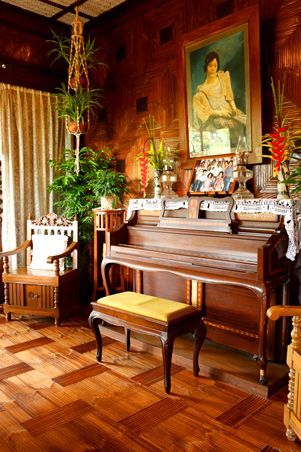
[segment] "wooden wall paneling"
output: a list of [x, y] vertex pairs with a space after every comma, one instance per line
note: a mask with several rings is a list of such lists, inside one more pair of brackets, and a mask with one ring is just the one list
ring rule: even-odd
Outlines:
[[[300, 121], [300, 44], [300, 2], [296, 0], [276, 0], [272, 2], [268, 0], [216, 0], [209, 2], [202, 0], [167, 0], [163, 2], [152, 0], [143, 3], [136, 2], [116, 15], [112, 14], [105, 23], [95, 21], [90, 25], [101, 40], [104, 33], [110, 57], [105, 95], [108, 108], [108, 118], [106, 123], [101, 125], [107, 127], [108, 133], [106, 138], [119, 157], [126, 160], [126, 173], [131, 178], [137, 179], [133, 148], [139, 136], [139, 123], [145, 115], [135, 111], [136, 98], [147, 97], [148, 105], [148, 113], [154, 114], [161, 127], [161, 135], [171, 145], [180, 149], [181, 163], [178, 170], [177, 192], [181, 195], [186, 194], [186, 186], [193, 163], [187, 156], [183, 135], [185, 128], [185, 119], [181, 113], [184, 103], [184, 82], [180, 64], [180, 48], [187, 34], [197, 35], [199, 27], [208, 24], [208, 31], [212, 28], [211, 23], [221, 17], [226, 17], [232, 11], [237, 12], [258, 3], [260, 15], [262, 72], [261, 73], [263, 134], [271, 130], [273, 106], [270, 84], [270, 77], [278, 78], [278, 73], [287, 80], [285, 107], [290, 121], [297, 127]], [[262, 164], [253, 166], [254, 172], [253, 190], [258, 197], [276, 197], [276, 182], [273, 178], [272, 166], [269, 159]], [[173, 39], [160, 45], [160, 30], [172, 27]], [[127, 46], [125, 59], [119, 61], [115, 61], [116, 49], [123, 45]], [[105, 133], [95, 132], [99, 142], [105, 137]]]
[[[285, 105], [286, 108], [292, 108], [292, 105], [301, 108], [301, 91], [300, 89], [301, 75], [300, 63], [301, 59], [301, 6], [300, 1], [294, 0], [286, 1], [280, 9], [276, 17], [275, 26], [276, 45], [275, 58], [275, 77], [285, 83], [285, 95], [288, 100], [288, 105]], [[300, 127], [300, 118], [299, 123], [296, 127]], [[299, 116], [296, 115], [295, 120]]]
[[[147, 96], [149, 112], [157, 116], [161, 126], [161, 135], [174, 147], [178, 146], [181, 152], [181, 166], [178, 170], [179, 181], [177, 185], [179, 194], [185, 194], [185, 174], [189, 172], [191, 166], [181, 137], [183, 122], [179, 112], [183, 96], [183, 81], [178, 62], [179, 43], [183, 36], [230, 13], [258, 3], [260, 11], [262, 71], [263, 100], [262, 104], [263, 120], [263, 133], [270, 131], [272, 120], [272, 101], [270, 87], [270, 78], [285, 80], [285, 111], [294, 128], [300, 128], [301, 88], [300, 52], [301, 44], [301, 29], [300, 25], [301, 7], [299, 0], [214, 0], [210, 2], [203, 0], [151, 0], [146, 2], [132, 1], [97, 20], [93, 20], [85, 26], [86, 33], [91, 32], [104, 47], [105, 59], [108, 63], [108, 69], [97, 68], [96, 83], [105, 88], [103, 101], [107, 112], [107, 118], [96, 123], [85, 139], [93, 148], [108, 143], [120, 159], [126, 160], [126, 172], [136, 179], [133, 150], [138, 136], [137, 132], [143, 113], [136, 114], [136, 98]], [[65, 71], [60, 67], [54, 68], [46, 56], [49, 49], [46, 40], [51, 36], [50, 27], [59, 32], [57, 24], [33, 14], [19, 11], [7, 4], [0, 3], [0, 60], [7, 68], [0, 68], [0, 80], [8, 83], [53, 91], [65, 80]], [[276, 187], [273, 181], [270, 160], [261, 165], [255, 165], [254, 189], [256, 196], [276, 196]], [[171, 27], [172, 39], [160, 43], [160, 32]], [[66, 36], [70, 33], [70, 28], [61, 23], [60, 28]]]
[[209, 2], [205, 0], [192, 0], [190, 1], [184, 1], [184, 7], [185, 5], [184, 14], [184, 26], [183, 33], [185, 33], [195, 29], [212, 21], [216, 20], [217, 16], [217, 6], [218, 2], [214, 1]]
[[54, 91], [56, 87], [61, 85], [63, 69], [61, 65], [55, 67], [51, 65], [51, 60], [48, 56], [48, 53], [51, 48], [47, 40], [52, 38], [51, 29], [59, 33], [70, 33], [70, 29], [63, 24], [59, 26], [55, 22], [32, 13], [23, 12], [1, 1], [0, 8], [0, 81], [7, 83], [38, 89], [50, 91]]
[[[285, 85], [284, 98], [284, 111], [291, 127], [296, 130], [301, 128], [301, 88], [300, 54], [301, 44], [301, 6], [299, 0], [289, 0], [291, 1], [280, 0], [273, 2], [265, 1], [261, 1], [262, 34], [266, 31], [268, 38], [262, 40], [262, 48], [263, 74], [262, 78], [263, 92], [263, 133], [270, 131], [272, 127], [273, 109], [273, 102], [270, 83], [272, 76], [276, 85], [278, 80]], [[254, 182], [255, 187], [254, 192], [257, 197], [275, 197], [277, 182], [275, 177], [273, 177], [273, 163], [269, 162], [268, 164], [254, 168], [255, 179]], [[292, 168], [295, 163], [291, 163]]]

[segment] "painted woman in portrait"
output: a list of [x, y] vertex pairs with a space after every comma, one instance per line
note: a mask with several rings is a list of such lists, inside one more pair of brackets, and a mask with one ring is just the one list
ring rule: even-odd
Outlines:
[[231, 147], [236, 147], [239, 136], [246, 134], [246, 115], [240, 110], [236, 106], [232, 89], [231, 82], [230, 73], [219, 69], [219, 57], [217, 53], [213, 51], [208, 53], [205, 59], [204, 68], [206, 79], [202, 84], [198, 85], [193, 101], [194, 127], [202, 132], [205, 131], [214, 131], [218, 129], [229, 129], [231, 143]]

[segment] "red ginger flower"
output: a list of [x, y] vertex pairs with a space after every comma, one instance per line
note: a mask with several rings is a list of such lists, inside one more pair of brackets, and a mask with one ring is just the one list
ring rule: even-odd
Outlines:
[[143, 195], [145, 198], [146, 194], [146, 189], [148, 185], [149, 181], [149, 157], [147, 152], [144, 147], [143, 147], [137, 157], [139, 164], [139, 177], [142, 188]]

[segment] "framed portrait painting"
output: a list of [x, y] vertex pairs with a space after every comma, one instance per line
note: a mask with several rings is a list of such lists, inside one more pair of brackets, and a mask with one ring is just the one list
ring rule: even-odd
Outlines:
[[190, 195], [223, 194], [223, 195], [232, 194], [237, 185], [233, 175], [234, 171], [234, 154], [226, 154], [218, 157], [206, 157], [196, 160], [189, 186], [188, 193]]
[[236, 153], [239, 137], [244, 137], [247, 144], [247, 149], [241, 150], [249, 153], [248, 163], [258, 163], [262, 161], [261, 142], [261, 105], [259, 27], [258, 9], [257, 5], [245, 9], [195, 30], [184, 38], [182, 45], [182, 57], [184, 80], [184, 96], [183, 115], [185, 127], [184, 137], [190, 158], [195, 158]]

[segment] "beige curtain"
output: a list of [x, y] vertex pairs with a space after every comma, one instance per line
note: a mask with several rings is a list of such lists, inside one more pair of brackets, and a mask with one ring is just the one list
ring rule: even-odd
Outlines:
[[38, 217], [53, 210], [52, 196], [48, 191], [48, 187], [53, 178], [53, 171], [49, 164], [49, 159], [57, 159], [66, 146], [64, 124], [58, 118], [54, 108], [56, 100], [55, 96], [45, 92], [0, 83], [0, 150], [2, 162], [3, 183], [3, 207], [2, 242], [4, 250], [12, 249], [26, 239], [26, 221], [29, 215], [33, 217]]

